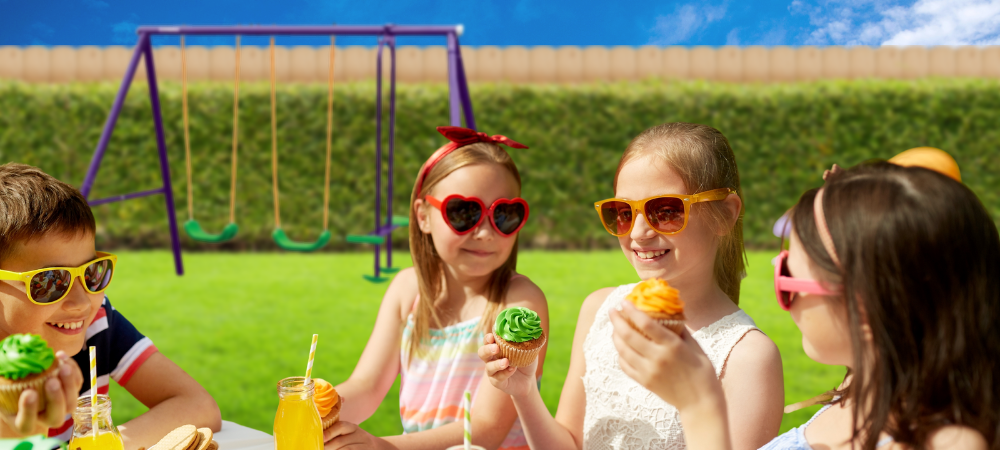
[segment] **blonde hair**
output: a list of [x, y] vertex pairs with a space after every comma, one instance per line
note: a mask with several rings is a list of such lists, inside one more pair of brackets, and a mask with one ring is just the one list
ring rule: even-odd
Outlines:
[[[734, 154], [726, 137], [715, 128], [704, 125], [677, 122], [659, 125], [646, 130], [632, 140], [621, 157], [613, 184], [616, 192], [619, 174], [626, 163], [643, 155], [652, 154], [662, 158], [681, 178], [690, 194], [721, 188], [732, 188], [742, 200], [739, 173]], [[723, 202], [703, 202], [692, 206], [705, 213], [712, 230], [721, 235], [715, 259], [713, 274], [715, 281], [734, 303], [739, 304], [740, 282], [746, 276], [743, 236], [743, 209], [730, 229], [730, 212]]]
[[[426, 175], [420, 193], [415, 184], [410, 203], [409, 243], [418, 281], [419, 301], [416, 306], [413, 330], [406, 359], [411, 360], [409, 356], [421, 351], [422, 344], [429, 339], [430, 331], [429, 321], [433, 321], [437, 329], [442, 327], [434, 305], [445, 290], [443, 264], [436, 250], [431, 234], [422, 232], [417, 221], [415, 201], [428, 195], [439, 182], [458, 169], [476, 164], [495, 165], [507, 170], [515, 180], [519, 197], [521, 186], [521, 179], [517, 168], [507, 152], [497, 144], [480, 142], [461, 147], [446, 155], [433, 166]], [[482, 315], [478, 328], [486, 332], [501, 309], [510, 284], [510, 280], [516, 269], [518, 242], [516, 236], [512, 250], [507, 260], [492, 273], [486, 287], [488, 303]]]

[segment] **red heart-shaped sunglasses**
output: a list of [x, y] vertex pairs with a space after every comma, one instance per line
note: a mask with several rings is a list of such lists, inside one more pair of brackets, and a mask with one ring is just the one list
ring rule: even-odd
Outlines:
[[456, 194], [452, 194], [440, 200], [428, 195], [426, 199], [431, 205], [440, 210], [445, 221], [456, 234], [461, 235], [469, 233], [482, 223], [484, 216], [488, 216], [493, 228], [500, 234], [506, 237], [516, 233], [524, 226], [529, 214], [529, 207], [527, 202], [521, 198], [506, 199], [502, 198], [495, 200], [487, 210], [484, 202], [476, 197], [466, 197]]

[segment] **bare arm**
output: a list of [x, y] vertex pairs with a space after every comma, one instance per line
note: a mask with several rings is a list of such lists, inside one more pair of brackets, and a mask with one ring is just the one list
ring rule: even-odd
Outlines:
[[487, 361], [487, 373], [493, 385], [511, 395], [531, 448], [558, 449], [581, 449], [583, 442], [583, 420], [586, 400], [581, 378], [585, 372], [585, 363], [583, 353], [583, 343], [598, 309], [612, 289], [602, 289], [591, 294], [584, 302], [577, 324], [568, 374], [562, 392], [556, 418], [552, 417], [542, 401], [535, 382], [533, 367], [514, 369], [507, 367], [507, 359], [494, 359], [497, 351], [492, 335], [487, 336], [487, 344], [480, 349], [480, 356]]
[[[517, 413], [509, 396], [486, 382], [480, 382], [471, 411], [473, 443], [492, 450], [498, 448], [504, 440], [517, 417]], [[458, 421], [432, 429], [410, 434], [380, 438], [359, 435], [364, 431], [356, 430], [345, 424], [343, 434], [327, 443], [326, 449], [335, 449], [360, 444], [359, 448], [398, 449], [413, 450], [438, 450], [453, 445], [460, 445], [463, 441], [463, 423]], [[539, 315], [544, 333], [549, 334], [549, 320], [547, 302], [541, 290], [528, 279], [519, 278], [510, 286], [505, 307], [522, 306], [533, 310]], [[542, 348], [536, 364], [543, 364], [546, 348]], [[335, 430], [329, 430], [328, 436], [336, 435]], [[539, 377], [542, 372], [539, 366]]]
[[[490, 450], [498, 448], [505, 439], [518, 415], [510, 396], [492, 386], [487, 380], [483, 380], [479, 385], [471, 412], [473, 443]], [[399, 449], [410, 450], [439, 450], [448, 446], [461, 444], [463, 440], [463, 422], [455, 422], [435, 429], [399, 436], [388, 437], [384, 439]], [[541, 320], [543, 330], [548, 336], [549, 330], [549, 319], [547, 302], [543, 293], [535, 284], [526, 278], [518, 278], [511, 283], [504, 307], [526, 307], [536, 312]], [[547, 348], [545, 347], [539, 352], [537, 376], [541, 376], [541, 372]]]
[[348, 379], [334, 388], [344, 400], [343, 407], [340, 413], [341, 420], [353, 423], [360, 423], [366, 420], [375, 412], [394, 382], [400, 370], [399, 364], [401, 332], [404, 318], [413, 302], [418, 289], [416, 274], [411, 267], [400, 272], [393, 280], [387, 290], [379, 309], [374, 327], [357, 365]]
[[[622, 302], [622, 312], [611, 310], [610, 316], [614, 329], [612, 337], [619, 354], [619, 362], [624, 373], [678, 409], [683, 427], [685, 440], [690, 448], [710, 450], [731, 450], [727, 410], [722, 384], [716, 377], [714, 367], [699, 345], [685, 328], [681, 337], [655, 322], [628, 302]], [[644, 334], [640, 334], [628, 325], [622, 316], [627, 316]]]
[[150, 410], [119, 427], [123, 440], [125, 449], [132, 450], [143, 446], [150, 447], [176, 427], [187, 424], [193, 424], [198, 427], [206, 427], [216, 431], [221, 430], [221, 414], [218, 406], [212, 397], [200, 384], [164, 355], [157, 352], [152, 355], [136, 371], [123, 387]]
[[725, 395], [726, 404], [735, 406], [728, 410], [728, 421], [735, 450], [756, 450], [775, 438], [779, 432], [783, 411], [784, 395], [781, 359], [777, 347], [769, 338], [759, 331], [749, 331], [732, 350], [722, 375], [722, 385]]
[[575, 449], [582, 449], [583, 443], [583, 427], [586, 404], [586, 397], [582, 379], [586, 371], [586, 366], [583, 345], [596, 317], [597, 312], [614, 288], [610, 287], [593, 292], [587, 297], [582, 305], [575, 332], [571, 355], [570, 365], [561, 395], [556, 415], [554, 420], [565, 429], [572, 438]]

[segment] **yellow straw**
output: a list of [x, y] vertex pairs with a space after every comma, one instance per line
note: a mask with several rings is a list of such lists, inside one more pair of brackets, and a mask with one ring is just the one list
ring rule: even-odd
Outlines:
[[311, 378], [311, 373], [313, 365], [318, 339], [318, 334], [314, 334], [312, 338], [311, 348], [310, 350], [304, 384], [307, 385]]
[[96, 381], [96, 346], [89, 346], [90, 372], [91, 396], [91, 407], [92, 427], [93, 437], [96, 441], [97, 435], [97, 426], [96, 405], [97, 401], [96, 394], [97, 396]]

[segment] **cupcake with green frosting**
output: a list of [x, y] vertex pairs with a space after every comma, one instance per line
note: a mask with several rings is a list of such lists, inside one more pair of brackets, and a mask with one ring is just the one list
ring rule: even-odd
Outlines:
[[46, 341], [37, 335], [25, 334], [14, 334], [0, 341], [0, 411], [8, 415], [16, 415], [18, 408], [18, 403], [21, 393], [27, 389], [34, 389], [38, 395], [39, 405], [45, 405], [46, 399], [44, 385], [47, 380], [57, 376], [59, 365], [54, 352], [48, 345]]
[[541, 325], [541, 321], [537, 313], [527, 308], [521, 307], [512, 307], [501, 311], [496, 320], [493, 331], [499, 348], [499, 357], [508, 359], [510, 366], [515, 367], [524, 367], [530, 365], [535, 359], [547, 340]]

